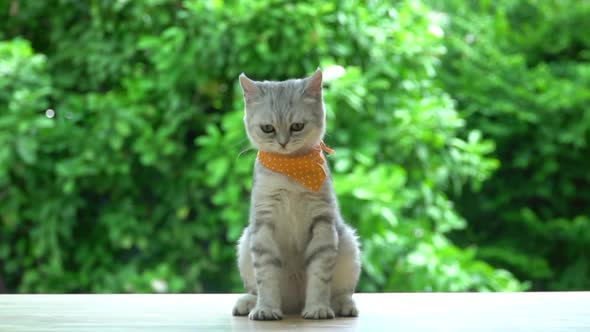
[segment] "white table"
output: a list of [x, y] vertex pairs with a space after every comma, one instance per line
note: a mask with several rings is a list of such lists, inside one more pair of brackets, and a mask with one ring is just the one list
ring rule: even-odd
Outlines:
[[145, 295], [0, 295], [0, 332], [67, 331], [77, 332], [90, 331], [245, 331], [389, 331], [403, 332], [426, 331], [510, 331], [563, 331], [590, 332], [590, 292], [571, 292], [567, 293], [427, 293], [355, 294], [361, 316], [357, 318], [340, 318], [320, 321], [304, 320], [296, 316], [289, 316], [280, 321], [267, 322], [251, 321], [244, 317], [232, 317], [231, 312], [237, 294]]

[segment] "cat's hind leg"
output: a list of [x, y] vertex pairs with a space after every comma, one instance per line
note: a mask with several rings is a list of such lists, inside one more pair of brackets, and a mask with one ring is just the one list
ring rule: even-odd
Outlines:
[[353, 230], [344, 224], [337, 224], [336, 227], [339, 239], [339, 243], [338, 254], [334, 268], [332, 283], [331, 299], [330, 304], [336, 315], [343, 317], [354, 317], [358, 316], [359, 312], [352, 297], [358, 281], [361, 269], [359, 245]]
[[248, 293], [239, 298], [233, 308], [233, 316], [245, 316], [249, 314], [256, 304], [257, 300], [256, 291], [257, 291], [255, 281], [254, 271], [251, 254], [249, 248], [250, 241], [249, 234], [250, 236], [249, 228], [246, 228], [239, 240], [238, 245], [238, 265], [241, 277]]
[[352, 293], [348, 292], [342, 294], [333, 296], [331, 300], [331, 306], [336, 314], [337, 316], [344, 317], [356, 317], [359, 313], [355, 303], [352, 297]]
[[245, 316], [249, 314], [251, 310], [255, 307], [257, 300], [257, 296], [252, 294], [247, 294], [242, 296], [237, 300], [237, 301], [233, 309], [233, 315], [236, 316]]

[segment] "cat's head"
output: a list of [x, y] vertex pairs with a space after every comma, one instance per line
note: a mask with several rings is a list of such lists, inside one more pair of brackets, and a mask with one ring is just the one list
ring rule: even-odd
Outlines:
[[322, 73], [319, 68], [312, 76], [301, 79], [295, 79], [278, 82], [265, 81], [261, 82], [251, 80], [242, 73], [239, 78], [245, 100], [245, 113], [244, 122], [249, 139], [256, 148], [263, 151], [284, 154], [297, 154], [304, 153], [317, 146], [321, 142], [325, 129], [325, 113], [322, 95]]

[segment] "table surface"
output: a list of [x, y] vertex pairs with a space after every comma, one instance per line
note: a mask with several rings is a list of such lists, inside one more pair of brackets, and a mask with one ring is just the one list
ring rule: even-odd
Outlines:
[[157, 295], [0, 295], [0, 332], [67, 331], [240, 331], [252, 330], [261, 331], [395, 331], [403, 332], [428, 331], [569, 331], [590, 332], [590, 292], [569, 292], [565, 293], [416, 293], [358, 294], [354, 296], [360, 311], [359, 318], [341, 318], [320, 321], [304, 320], [296, 316], [289, 316], [280, 321], [265, 322], [251, 321], [244, 317], [232, 317], [231, 312], [234, 302], [239, 295], [233, 294]]

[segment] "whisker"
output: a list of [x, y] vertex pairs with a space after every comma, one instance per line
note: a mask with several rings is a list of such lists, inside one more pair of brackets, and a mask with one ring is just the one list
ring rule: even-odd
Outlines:
[[247, 138], [245, 138], [241, 140], [237, 143], [240, 145], [246, 142], [248, 142], [249, 139]]
[[255, 148], [251, 146], [250, 146], [248, 147], [247, 147], [241, 151], [239, 153], [236, 158], [236, 160], [240, 158], [241, 155], [249, 151], [254, 150], [255, 150]]

